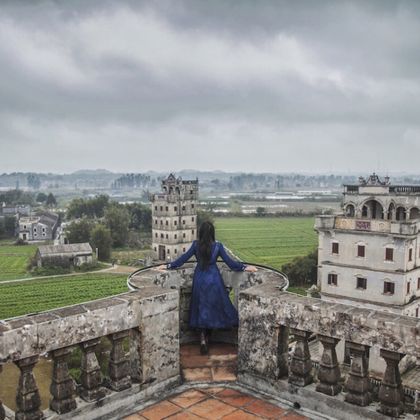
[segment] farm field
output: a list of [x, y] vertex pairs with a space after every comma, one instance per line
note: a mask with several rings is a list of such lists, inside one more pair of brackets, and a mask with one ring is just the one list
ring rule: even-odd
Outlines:
[[277, 217], [273, 218], [267, 217], [254, 217], [248, 218], [234, 217], [232, 218], [216, 218], [215, 221], [217, 239], [225, 244], [232, 252], [245, 261], [266, 265], [281, 270], [282, 265], [290, 261], [295, 257], [305, 255], [314, 249], [317, 245], [317, 235], [313, 228], [314, 224], [314, 217], [287, 217], [281, 218]]
[[109, 296], [128, 291], [126, 283], [127, 274], [92, 273], [87, 274], [39, 280], [29, 280], [21, 282], [4, 284], [0, 284], [0, 319], [8, 318], [70, 305], [84, 302]]
[[20, 278], [29, 277], [27, 270], [27, 265], [30, 259], [35, 253], [37, 246], [35, 245], [26, 245], [18, 246], [3, 242], [0, 245], [0, 282], [4, 280], [10, 280]]

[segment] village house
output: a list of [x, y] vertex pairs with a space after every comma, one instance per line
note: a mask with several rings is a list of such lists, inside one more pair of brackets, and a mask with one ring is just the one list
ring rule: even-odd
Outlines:
[[49, 212], [45, 212], [37, 216], [27, 217], [21, 217], [19, 221], [19, 238], [25, 241], [40, 241], [53, 240], [55, 236], [56, 230], [59, 224], [59, 218], [57, 214]]
[[45, 265], [72, 266], [78, 267], [84, 264], [88, 264], [93, 262], [93, 251], [89, 243], [78, 243], [74, 244], [50, 245], [39, 246], [36, 253], [36, 262], [38, 267]]

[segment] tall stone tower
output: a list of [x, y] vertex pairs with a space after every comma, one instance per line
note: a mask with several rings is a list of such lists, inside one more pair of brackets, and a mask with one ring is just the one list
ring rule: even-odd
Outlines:
[[162, 192], [151, 195], [150, 199], [152, 203], [152, 246], [154, 254], [154, 258], [163, 261], [169, 261], [175, 259], [188, 249], [192, 242], [197, 236], [197, 211], [198, 189], [198, 180], [182, 180], [181, 177], [177, 178], [171, 173], [167, 179], [162, 180], [161, 185]]
[[320, 216], [316, 218], [315, 228], [319, 236], [319, 260], [318, 285], [321, 291], [322, 299], [405, 315], [420, 317], [420, 186], [402, 185], [392, 185], [387, 177], [382, 181], [374, 174], [367, 179], [359, 178], [359, 185], [344, 185], [343, 213], [332, 216]]

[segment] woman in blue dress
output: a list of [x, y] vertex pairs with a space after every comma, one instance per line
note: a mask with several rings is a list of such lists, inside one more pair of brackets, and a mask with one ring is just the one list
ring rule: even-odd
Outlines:
[[179, 268], [195, 254], [197, 261], [194, 273], [190, 306], [190, 317], [189, 322], [190, 328], [200, 329], [200, 345], [201, 353], [205, 355], [208, 351], [208, 337], [212, 329], [229, 329], [238, 326], [238, 314], [236, 308], [232, 305], [216, 262], [219, 255], [233, 271], [246, 271], [253, 272], [257, 271], [256, 267], [244, 264], [229, 257], [222, 243], [215, 241], [215, 232], [214, 225], [209, 222], [203, 222], [199, 230], [199, 239], [193, 242], [190, 248], [176, 260], [166, 265], [159, 266], [157, 270], [174, 269]]

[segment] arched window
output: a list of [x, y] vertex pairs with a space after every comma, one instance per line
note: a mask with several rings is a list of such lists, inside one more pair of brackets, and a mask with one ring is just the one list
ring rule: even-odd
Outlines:
[[400, 206], [396, 208], [396, 220], [401, 221], [405, 220], [406, 218], [406, 209], [404, 207]]
[[419, 219], [420, 217], [420, 212], [419, 208], [415, 207], [414, 207], [410, 209], [410, 213], [409, 218], [412, 219]]
[[384, 217], [384, 210], [382, 204], [376, 200], [372, 199], [370, 200], [369, 200], [363, 205], [362, 210], [362, 217], [365, 217], [373, 219], [383, 219]]
[[348, 217], [354, 217], [355, 215], [355, 208], [353, 204], [348, 204], [345, 209], [345, 215]]

